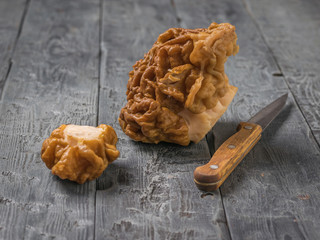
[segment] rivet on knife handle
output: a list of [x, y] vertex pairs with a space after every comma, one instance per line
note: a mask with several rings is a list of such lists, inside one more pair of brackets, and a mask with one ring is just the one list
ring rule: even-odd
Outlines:
[[257, 124], [246, 122], [241, 122], [238, 127], [238, 132], [233, 135], [218, 148], [218, 149], [207, 164], [196, 168], [194, 172], [194, 180], [197, 186], [200, 190], [209, 191], [213, 191], [217, 189], [225, 180], [235, 168], [253, 147], [257, 143], [261, 137], [262, 128]]

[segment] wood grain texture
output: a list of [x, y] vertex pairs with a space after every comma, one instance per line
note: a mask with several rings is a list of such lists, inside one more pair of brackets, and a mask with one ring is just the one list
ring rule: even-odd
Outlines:
[[[320, 239], [319, 227], [320, 217], [320, 161], [319, 62], [319, 2], [314, 0], [301, 1], [291, 0], [270, 1], [236, 0], [217, 1], [167, 0], [160, 1], [134, 0], [0, 0], [0, 11], [0, 120], [0, 239], [195, 239]], [[119, 111], [126, 101], [126, 87], [131, 66], [148, 51], [160, 33], [171, 27], [208, 27], [212, 21], [230, 23], [236, 26], [240, 52], [226, 62], [226, 71], [231, 83], [240, 89], [227, 111], [203, 141], [186, 147], [165, 143], [156, 145], [134, 142], [121, 131], [118, 122]], [[41, 144], [51, 131], [63, 123], [90, 125], [104, 123], [114, 126], [119, 138], [118, 147], [121, 157], [110, 165], [98, 180], [81, 185], [62, 180], [52, 175], [40, 158]], [[226, 181], [220, 190], [204, 194], [195, 187], [192, 174], [196, 167], [205, 164], [220, 145], [234, 133], [239, 122], [247, 120], [264, 106], [283, 94], [291, 91], [286, 107], [262, 134], [262, 138]]]
[[320, 58], [320, 33], [319, 29], [320, 23], [320, 19], [319, 15], [320, 9], [320, 2], [314, 0], [300, 1], [290, 0], [255, 1], [245, 0], [246, 6], [249, 12], [260, 29], [266, 42], [273, 53], [282, 73], [284, 76], [296, 100], [316, 138], [320, 147], [320, 139], [315, 132], [320, 130], [319, 117], [320, 119], [320, 90], [320, 70], [319, 66]]
[[86, 0], [66, 1], [49, 1], [33, 0], [30, 4], [19, 40], [13, 58], [14, 62], [3, 93], [3, 99], [0, 105], [1, 116], [0, 121], [0, 166], [1, 170], [0, 179], [1, 186], [6, 186], [0, 188], [0, 239], [94, 239], [94, 215], [95, 181], [81, 185], [67, 181], [63, 181], [52, 175], [40, 158], [40, 151], [43, 140], [57, 127], [62, 124], [69, 123], [89, 125], [96, 125], [97, 119], [97, 113], [99, 62], [99, 1]]
[[132, 65], [147, 52], [160, 34], [169, 28], [178, 26], [173, 7], [169, 1], [125, 1], [113, 0], [103, 2], [103, 33], [101, 71], [101, 81], [99, 117], [99, 123], [111, 124], [116, 130], [119, 138], [118, 147], [120, 151], [120, 156], [103, 174], [97, 183], [96, 214], [96, 239], [229, 239], [225, 218], [219, 192], [206, 196], [199, 192], [194, 184], [192, 174], [195, 167], [208, 161], [210, 157], [208, 147], [205, 139], [196, 145], [192, 144], [187, 147], [164, 143], [158, 145], [135, 142], [123, 133], [118, 123], [119, 114], [126, 101], [126, 87]]
[[[309, 129], [296, 105], [291, 95], [286, 108], [270, 125], [262, 134], [262, 139], [247, 156], [223, 185], [221, 189], [228, 222], [230, 227], [231, 235], [234, 239], [319, 239], [317, 227], [320, 217], [316, 210], [319, 206], [319, 190], [317, 173], [320, 169], [319, 162], [319, 150], [313, 140], [308, 133]], [[260, 98], [261, 91], [251, 96], [262, 106], [268, 102]], [[215, 133], [224, 136], [223, 130], [215, 127]], [[277, 93], [267, 92], [275, 98], [279, 97]], [[222, 140], [217, 139], [217, 145], [222, 144]], [[241, 108], [243, 112], [247, 105], [243, 104]], [[246, 104], [248, 100], [242, 99]], [[309, 198], [303, 196], [314, 196]]]
[[2, 94], [3, 88], [11, 67], [12, 63], [12, 59], [11, 59], [17, 39], [19, 35], [19, 31], [23, 22], [24, 11], [26, 10], [27, 6], [26, 7], [27, 1], [25, 0], [14, 0], [10, 1], [0, 1], [0, 62], [0, 100]]
[[[228, 225], [232, 239], [316, 239], [320, 237], [316, 227], [320, 220], [318, 209], [320, 204], [319, 199], [319, 177], [317, 173], [320, 169], [320, 152], [299, 109], [290, 94], [287, 106], [264, 132], [260, 141], [240, 164], [221, 187], [222, 198]], [[181, 20], [181, 24], [187, 27], [201, 26], [211, 21], [224, 22], [229, 22], [235, 25], [239, 40], [240, 51], [234, 58], [230, 58], [226, 65], [226, 71], [231, 83], [240, 88], [233, 102], [220, 121], [214, 127], [213, 132], [216, 147], [220, 146], [228, 137], [234, 133], [238, 122], [248, 119], [266, 105], [289, 90], [283, 77], [277, 75], [280, 71], [274, 58], [255, 24], [242, 3], [234, 1], [203, 1], [199, 2], [176, 0], [177, 14]], [[194, 18], [192, 13], [197, 13], [200, 17]], [[286, 5], [289, 13], [290, 4]]]

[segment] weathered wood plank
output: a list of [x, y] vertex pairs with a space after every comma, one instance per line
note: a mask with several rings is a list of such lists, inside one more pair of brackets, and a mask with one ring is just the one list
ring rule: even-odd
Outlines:
[[251, 14], [261, 30], [266, 42], [272, 51], [289, 86], [295, 98], [314, 134], [320, 147], [320, 138], [315, 132], [320, 131], [320, 90], [320, 70], [319, 66], [320, 58], [320, 33], [319, 29], [320, 23], [320, 19], [319, 15], [320, 9], [320, 2], [315, 0], [299, 1], [292, 0], [257, 1], [246, 0], [246, 5], [249, 12]]
[[81, 185], [67, 181], [63, 181], [52, 175], [40, 158], [40, 152], [42, 141], [49, 136], [50, 132], [61, 124], [68, 123], [96, 125], [97, 119], [97, 112], [99, 65], [99, 1], [86, 0], [66, 1], [47, 1], [35, 0], [30, 2], [29, 8], [24, 24], [13, 58], [14, 62], [3, 93], [3, 100], [0, 104], [1, 117], [0, 122], [0, 167], [1, 171], [0, 180], [0, 213], [0, 239], [94, 239], [94, 223], [95, 181]]
[[96, 239], [229, 239], [225, 218], [219, 192], [201, 198], [202, 193], [197, 190], [193, 182], [193, 170], [198, 164], [202, 164], [208, 160], [210, 155], [206, 141], [186, 147], [163, 143], [157, 145], [132, 142], [122, 131], [117, 120], [122, 106], [124, 106], [126, 98], [125, 92], [128, 79], [128, 74], [136, 60], [142, 58], [144, 53], [148, 51], [159, 34], [171, 27], [178, 26], [172, 6], [169, 1], [135, 1], [113, 0], [103, 2], [103, 33], [101, 71], [101, 81], [99, 117], [99, 123], [111, 124], [116, 130], [119, 138], [118, 147], [121, 153], [120, 158], [107, 168], [97, 183], [96, 210]]
[[[287, 106], [263, 134], [262, 139], [230, 176], [221, 188], [223, 202], [232, 239], [316, 239], [320, 237], [317, 228], [320, 218], [318, 210], [320, 203], [319, 177], [317, 173], [320, 169], [320, 153], [318, 148], [310, 135], [310, 131], [291, 94]], [[214, 1], [203, 1], [199, 2], [176, 0], [176, 4], [178, 16], [186, 27], [200, 26], [212, 21], [223, 22], [230, 22], [236, 26], [239, 39], [240, 51], [236, 57], [228, 60], [226, 70], [231, 82], [239, 88], [237, 95], [227, 112], [213, 129], [214, 138], [216, 147], [220, 146], [235, 130], [238, 122], [247, 119], [264, 106], [280, 95], [289, 91], [283, 77], [273, 76], [273, 73], [278, 73], [279, 69], [270, 52], [254, 23], [241, 2], [231, 1], [218, 2]], [[199, 13], [200, 17], [194, 19], [192, 13]]]
[[[319, 162], [319, 150], [310, 135], [309, 129], [291, 95], [287, 107], [274, 121], [263, 134], [259, 144], [253, 150], [243, 161], [231, 177], [221, 189], [231, 234], [234, 239], [286, 239], [319, 239], [319, 233], [317, 225], [320, 219], [317, 209], [320, 204], [318, 200], [320, 196], [318, 184], [320, 179], [317, 173], [320, 169]], [[265, 99], [261, 98], [261, 92], [257, 92], [251, 96], [259, 106], [250, 107], [253, 112], [270, 102], [271, 98], [275, 98], [281, 94], [272, 91], [268, 91], [269, 98]], [[240, 103], [238, 107], [242, 112], [249, 107], [251, 101], [245, 96], [239, 99]], [[222, 128], [218, 125], [214, 133], [218, 136], [224, 136]], [[238, 117], [237, 111], [231, 113]], [[223, 141], [217, 140], [218, 145]]]
[[2, 91], [5, 84], [6, 79], [10, 69], [11, 64], [11, 57], [19, 32], [19, 30], [22, 24], [23, 20], [23, 14], [25, 10], [27, 1], [25, 0], [14, 0], [12, 1], [0, 1], [0, 61], [0, 98], [1, 100]]

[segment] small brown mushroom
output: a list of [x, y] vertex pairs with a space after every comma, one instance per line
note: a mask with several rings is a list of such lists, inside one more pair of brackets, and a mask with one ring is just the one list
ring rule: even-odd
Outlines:
[[107, 166], [119, 156], [119, 152], [116, 148], [117, 139], [117, 135], [112, 127], [104, 124], [102, 124], [97, 127], [73, 125], [62, 125], [51, 133], [50, 137], [46, 139], [43, 143], [41, 151], [41, 158], [49, 169], [51, 169], [53, 174], [58, 176], [62, 179], [68, 179], [77, 182], [81, 184], [88, 180], [92, 180], [100, 176]]

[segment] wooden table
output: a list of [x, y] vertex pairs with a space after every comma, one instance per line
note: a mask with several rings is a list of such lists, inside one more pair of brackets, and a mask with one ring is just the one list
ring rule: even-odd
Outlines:
[[[0, 0], [0, 239], [244, 239], [320, 239], [320, 45], [320, 2], [315, 0], [302, 1], [294, 0], [226, 0], [222, 1], [166, 0], [160, 1], [134, 0]], [[117, 119], [121, 108], [126, 102], [125, 91], [129, 73], [133, 64], [147, 52], [159, 34], [171, 27], [207, 27], [212, 21], [229, 22], [236, 26], [240, 48], [239, 54], [230, 58], [225, 67], [231, 83], [239, 88], [238, 93], [227, 111], [206, 138], [199, 143], [185, 147], [164, 143], [156, 145], [133, 142], [122, 132]], [[43, 140], [58, 126], [68, 123], [96, 126], [102, 122], [114, 127], [119, 137], [118, 148], [122, 154], [98, 179], [81, 185], [60, 179], [52, 175], [40, 158], [40, 151]], [[286, 92], [290, 94], [286, 107], [263, 134], [260, 141], [230, 176], [220, 189], [212, 193], [199, 192], [193, 181], [193, 169], [207, 162], [217, 147], [233, 133], [239, 121], [247, 119], [265, 105]]]

